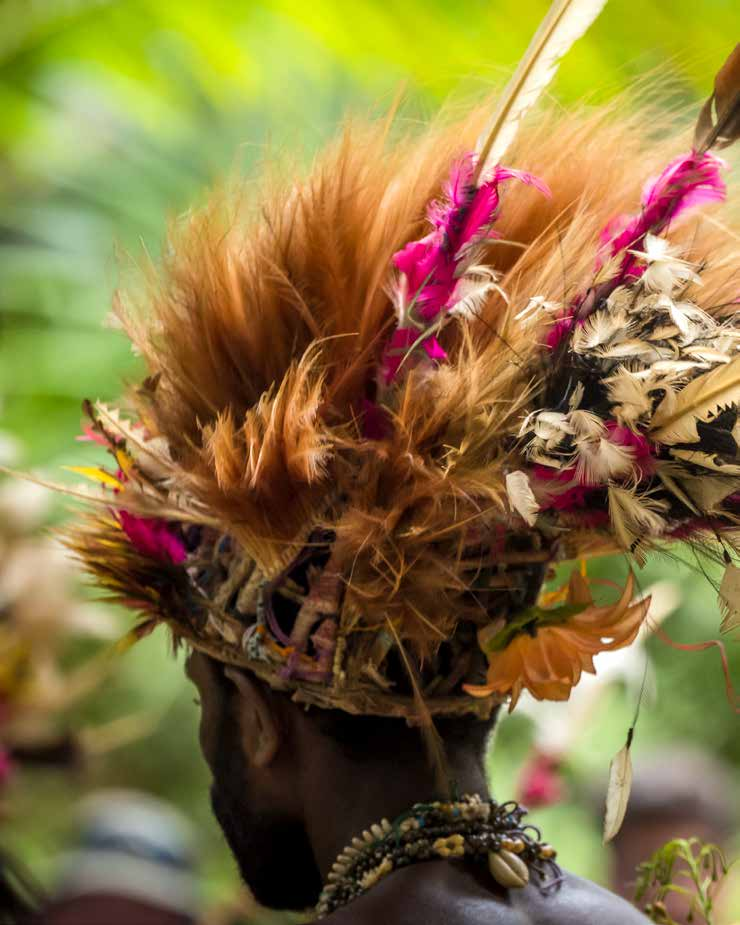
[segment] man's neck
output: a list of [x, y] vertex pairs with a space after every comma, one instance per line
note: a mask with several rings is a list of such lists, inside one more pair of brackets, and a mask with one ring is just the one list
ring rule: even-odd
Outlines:
[[434, 782], [434, 773], [421, 761], [410, 765], [402, 760], [396, 762], [360, 764], [341, 759], [316, 767], [316, 779], [308, 784], [312, 797], [306, 804], [305, 814], [307, 831], [321, 875], [324, 880], [337, 857], [353, 838], [384, 818], [391, 821], [417, 803], [468, 793], [488, 794], [483, 768], [472, 758], [450, 770], [450, 790], [446, 794]]

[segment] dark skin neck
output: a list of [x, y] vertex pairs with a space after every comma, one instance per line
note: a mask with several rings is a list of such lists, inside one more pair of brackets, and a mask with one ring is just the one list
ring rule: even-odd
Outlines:
[[[243, 672], [229, 674], [236, 691], [230, 704], [212, 660], [193, 654], [188, 661], [188, 673], [198, 688], [202, 704], [201, 745], [213, 770], [223, 728], [229, 729], [229, 748], [243, 750], [244, 796], [264, 811], [279, 811], [303, 822], [314, 859], [324, 880], [337, 857], [356, 835], [385, 817], [391, 821], [417, 802], [449, 797], [437, 784], [420, 741], [410, 730], [404, 745], [378, 747], [378, 754], [360, 761], [350, 760], [339, 745], [321, 732], [300, 706], [270, 694]], [[520, 890], [504, 890], [491, 877], [485, 864], [440, 859], [413, 864], [391, 873], [371, 889], [327, 918], [331, 925], [534, 925], [645, 925], [647, 919], [622, 900], [584, 880], [565, 874], [559, 889], [544, 896], [535, 882]], [[450, 754], [449, 776], [458, 794], [473, 793], [488, 796], [480, 755], [467, 746]], [[549, 837], [558, 848], [557, 833], [543, 833]], [[291, 877], [290, 868], [280, 868], [280, 876]], [[223, 727], [225, 713], [234, 725]], [[280, 866], [283, 856], [279, 851], [274, 862]]]
[[[631, 906], [593, 884], [565, 873], [560, 889], [544, 896], [536, 882], [522, 890], [505, 890], [493, 881], [485, 865], [439, 860], [415, 864], [390, 874], [364, 895], [328, 916], [332, 925], [399, 925], [413, 922], [428, 925], [552, 925], [639, 925], [648, 921]], [[296, 796], [319, 870], [324, 880], [338, 855], [362, 831], [385, 817], [391, 821], [416, 803], [450, 796], [442, 791], [420, 745], [418, 753], [378, 756], [377, 760], [350, 761], [332, 740], [317, 736], [308, 723], [300, 745], [301, 784]], [[486, 798], [489, 793], [482, 762], [474, 750], [463, 749], [452, 755], [448, 775], [458, 794], [477, 793]]]
[[[416, 803], [448, 797], [435, 782], [435, 774], [420, 749], [418, 758], [406, 756], [395, 762], [372, 762], [359, 765], [344, 758], [333, 743], [327, 743], [330, 755], [324, 754], [321, 747], [312, 749], [313, 758], [304, 772], [305, 792], [311, 796], [303, 803], [305, 824], [318, 866], [324, 879], [339, 854], [358, 835], [384, 817], [391, 821]], [[486, 798], [488, 790], [481, 763], [474, 754], [463, 754], [457, 758], [448, 775], [455, 781], [457, 794], [477, 793]]]

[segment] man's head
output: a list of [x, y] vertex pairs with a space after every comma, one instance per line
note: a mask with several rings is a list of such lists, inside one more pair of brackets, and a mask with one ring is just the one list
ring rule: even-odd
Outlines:
[[[198, 689], [201, 708], [200, 743], [212, 773], [211, 797], [213, 810], [239, 866], [242, 877], [263, 905], [300, 910], [314, 904], [323, 884], [311, 842], [309, 807], [326, 807], [326, 813], [341, 813], [343, 795], [336, 790], [337, 780], [352, 780], [357, 798], [368, 775], [384, 782], [388, 792], [388, 806], [394, 806], [394, 796], [412, 780], [417, 799], [427, 799], [434, 794], [434, 781], [421, 736], [402, 720], [345, 714], [339, 711], [307, 710], [250, 675], [195, 652], [188, 658], [187, 673]], [[480, 774], [490, 723], [465, 718], [439, 721], [438, 728], [446, 749], [452, 778], [464, 778], [471, 766]]]

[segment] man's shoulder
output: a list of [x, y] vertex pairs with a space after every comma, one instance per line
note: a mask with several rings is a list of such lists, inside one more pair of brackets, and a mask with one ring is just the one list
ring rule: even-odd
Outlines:
[[645, 925], [647, 918], [627, 901], [599, 885], [565, 871], [561, 883], [555, 888], [544, 892], [533, 886], [520, 893], [510, 892], [511, 908], [522, 914], [522, 925], [586, 925]]
[[399, 871], [400, 876], [389, 877], [382, 886], [332, 915], [326, 922], [339, 925], [420, 925], [509, 925], [646, 925], [648, 920], [625, 900], [589, 881], [566, 872], [557, 887], [543, 892], [534, 885], [522, 890], [497, 893], [481, 887], [481, 882], [464, 884], [448, 880], [444, 873], [433, 882], [424, 884], [418, 878], [405, 876]]

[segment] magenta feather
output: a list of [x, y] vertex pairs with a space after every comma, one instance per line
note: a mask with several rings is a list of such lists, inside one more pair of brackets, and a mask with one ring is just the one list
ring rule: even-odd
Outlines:
[[[703, 154], [692, 152], [674, 159], [659, 176], [648, 181], [643, 191], [641, 213], [634, 216], [618, 216], [607, 225], [601, 236], [602, 247], [599, 259], [600, 265], [608, 258], [628, 249], [640, 250], [647, 233], [658, 234], [687, 210], [724, 199], [726, 188], [720, 174], [721, 169], [726, 166], [723, 160], [708, 152]], [[626, 253], [619, 275], [621, 280], [628, 275], [636, 275], [635, 257]]]
[[[408, 244], [394, 255], [393, 262], [405, 282], [405, 290], [416, 314], [422, 323], [431, 324], [444, 312], [448, 312], [460, 299], [457, 295], [458, 285], [474, 259], [476, 245], [496, 236], [492, 226], [497, 216], [501, 201], [499, 187], [502, 182], [513, 179], [534, 187], [547, 196], [551, 194], [546, 184], [529, 173], [497, 166], [478, 187], [473, 184], [477, 156], [470, 153], [454, 164], [443, 190], [444, 198], [428, 205], [427, 216], [433, 228], [426, 236]], [[405, 354], [419, 339], [423, 329], [402, 326], [395, 331], [386, 347], [383, 362], [383, 375], [386, 385], [393, 380]], [[435, 336], [420, 341], [430, 359], [443, 360], [447, 356]]]
[[134, 547], [143, 555], [166, 563], [181, 564], [185, 559], [187, 554], [184, 542], [176, 533], [173, 527], [165, 521], [157, 519], [140, 517], [124, 510], [118, 510], [118, 518], [123, 530]]
[[393, 264], [408, 280], [408, 291], [418, 307], [418, 314], [425, 320], [431, 320], [443, 309], [452, 307], [461, 265], [474, 245], [496, 235], [490, 227], [495, 220], [500, 204], [499, 184], [512, 178], [536, 187], [547, 196], [550, 191], [543, 182], [526, 172], [496, 167], [489, 179], [476, 188], [472, 184], [476, 157], [470, 153], [453, 165], [450, 177], [444, 188], [445, 200], [431, 202], [426, 213], [434, 229], [422, 239], [410, 243], [394, 255]]

